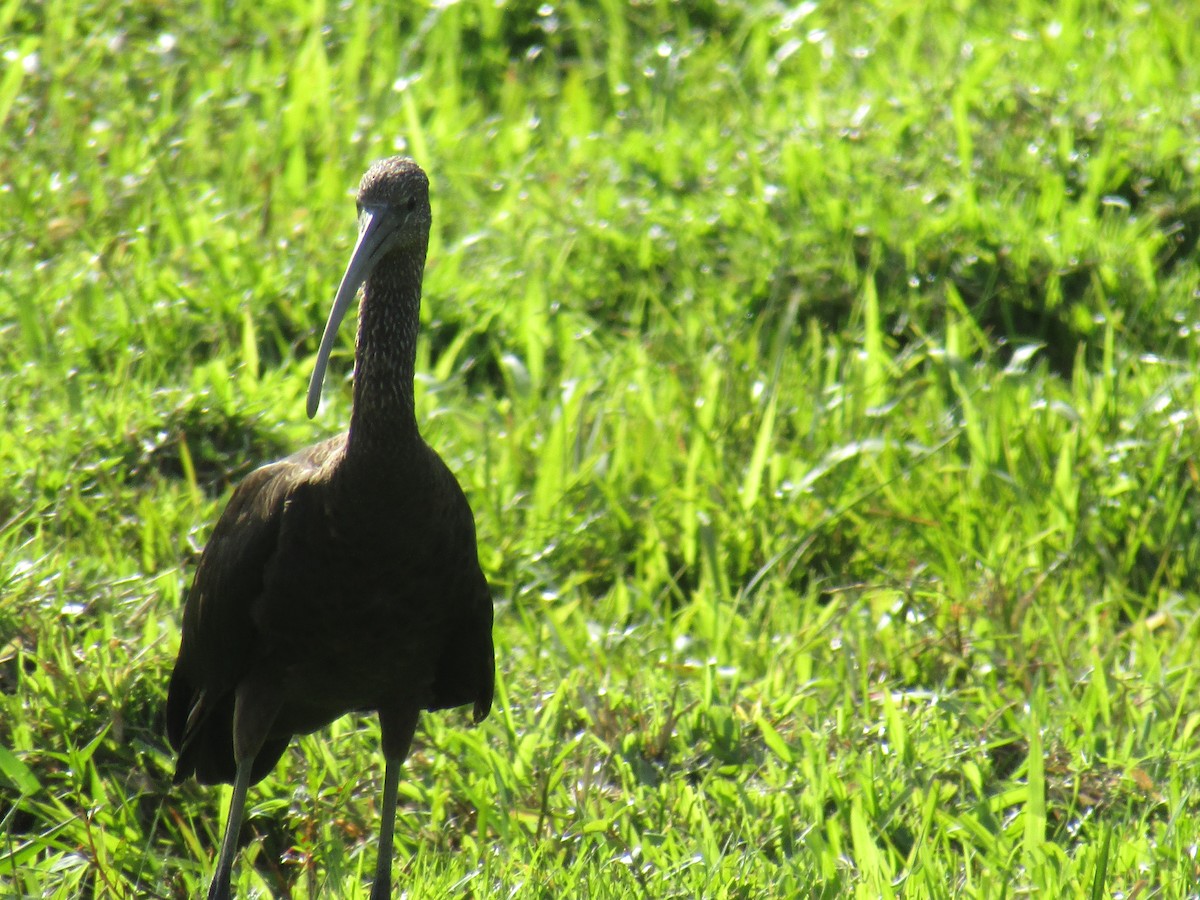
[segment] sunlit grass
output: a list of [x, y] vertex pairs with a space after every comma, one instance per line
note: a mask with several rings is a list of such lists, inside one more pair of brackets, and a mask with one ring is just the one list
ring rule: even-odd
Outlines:
[[[402, 785], [396, 889], [420, 897], [1189, 897], [1198, 878], [1197, 622], [1198, 273], [1197, 14], [1163, 4], [799, 4], [441, 3], [398, 12], [362, 4], [0, 4], [0, 458], [8, 475], [0, 489], [0, 893], [37, 897], [198, 896], [205, 889], [222, 821], [220, 790], [172, 786], [161, 709], [191, 568], [232, 485], [253, 467], [337, 430], [348, 420], [351, 341], [342, 339], [318, 420], [303, 417], [303, 393], [321, 323], [353, 237], [352, 188], [373, 158], [407, 151], [431, 173], [434, 217], [416, 390], [424, 434], [455, 470], [477, 514], [481, 559], [497, 600], [498, 704], [477, 730], [461, 712], [425, 716]], [[382, 770], [375, 722], [351, 717], [296, 745], [252, 795], [234, 882], [238, 896], [359, 896], [372, 868]]]

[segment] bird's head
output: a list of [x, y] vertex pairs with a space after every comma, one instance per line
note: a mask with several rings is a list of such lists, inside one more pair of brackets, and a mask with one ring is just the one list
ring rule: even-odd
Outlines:
[[329, 356], [340, 324], [358, 290], [382, 260], [394, 251], [411, 249], [417, 261], [418, 277], [428, 239], [431, 217], [427, 175], [413, 160], [405, 157], [392, 157], [375, 162], [363, 176], [357, 195], [359, 235], [329, 315], [310, 382], [307, 400], [307, 415], [312, 418], [318, 407]]
[[398, 230], [414, 237], [422, 237], [427, 231], [430, 223], [429, 182], [425, 173], [412, 159], [397, 156], [381, 160], [373, 164], [363, 176], [356, 197], [360, 216], [366, 213], [394, 216]]

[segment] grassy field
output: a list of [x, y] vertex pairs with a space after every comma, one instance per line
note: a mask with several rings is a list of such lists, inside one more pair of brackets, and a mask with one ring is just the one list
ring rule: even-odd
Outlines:
[[[401, 789], [397, 883], [406, 898], [1197, 897], [1200, 836], [1200, 469], [1200, 8], [1165, 2], [968, 3], [564, 2], [401, 4], [402, 14], [364, 3], [0, 2], [0, 895], [41, 898], [198, 896], [209, 878], [227, 791], [171, 785], [162, 709], [190, 572], [231, 487], [252, 468], [342, 428], [348, 420], [352, 328], [345, 328], [318, 420], [304, 418], [304, 391], [325, 314], [354, 236], [353, 188], [372, 159], [408, 152], [431, 173], [434, 217], [416, 390], [424, 434], [456, 472], [472, 503], [497, 608], [498, 706], [477, 730], [462, 711], [424, 717]], [[252, 795], [234, 880], [239, 897], [360, 897], [374, 861], [382, 767], [375, 721], [350, 717], [296, 745]]]

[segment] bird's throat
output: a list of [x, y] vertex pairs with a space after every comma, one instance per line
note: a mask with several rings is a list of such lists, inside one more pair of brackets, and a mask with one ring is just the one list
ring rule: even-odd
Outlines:
[[384, 260], [364, 285], [359, 311], [354, 377], [353, 406], [348, 442], [348, 454], [383, 454], [394, 458], [417, 444], [418, 432], [414, 407], [414, 376], [421, 293], [421, 265], [406, 268], [401, 261]]

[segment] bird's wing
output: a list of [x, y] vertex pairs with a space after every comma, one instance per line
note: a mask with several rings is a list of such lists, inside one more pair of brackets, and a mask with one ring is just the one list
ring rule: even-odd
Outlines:
[[[338, 439], [330, 440], [293, 456], [255, 470], [237, 487], [216, 525], [202, 555], [185, 605], [182, 642], [170, 684], [167, 707], [167, 727], [170, 744], [181, 754], [175, 778], [181, 780], [206, 761], [198, 758], [211, 749], [228, 744], [231, 763], [232, 692], [252, 662], [257, 635], [251, 616], [252, 605], [263, 589], [265, 574], [277, 550], [284, 510], [294, 493], [309, 481], [338, 447]], [[199, 737], [214, 716], [222, 720], [207, 730], [223, 732]], [[223, 771], [224, 764], [210, 763]]]
[[476, 562], [470, 590], [459, 607], [459, 615], [450, 630], [437, 666], [429, 709], [445, 709], [471, 704], [475, 723], [488, 716], [493, 700], [495, 668], [492, 632], [493, 606], [488, 586]]
[[460, 487], [447, 468], [441, 463], [440, 468], [447, 487], [443, 490], [457, 522], [454, 531], [463, 538], [456, 543], [458, 557], [449, 569], [460, 573], [453, 595], [454, 623], [438, 664], [433, 687], [432, 710], [472, 704], [474, 721], [478, 723], [488, 715], [493, 701], [495, 670], [493, 636], [493, 605], [489, 586], [478, 561], [477, 544], [473, 515]]
[[490, 590], [485, 579], [481, 579], [481, 590], [477, 591], [472, 609], [470, 626], [475, 634], [477, 669], [476, 693], [473, 704], [473, 719], [475, 723], [482, 721], [490, 713], [494, 692], [495, 668], [494, 648], [492, 635], [494, 612]]

